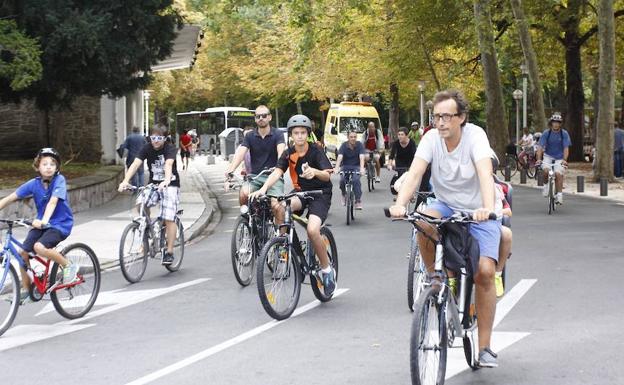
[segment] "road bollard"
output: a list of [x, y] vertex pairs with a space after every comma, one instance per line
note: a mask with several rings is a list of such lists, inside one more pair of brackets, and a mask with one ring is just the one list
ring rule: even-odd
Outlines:
[[207, 155], [207, 164], [209, 165], [211, 165], [215, 164], [215, 156], [211, 154]]
[[544, 183], [543, 178], [543, 173], [541, 169], [540, 169], [536, 171], [537, 185], [538, 186], [543, 186]]
[[523, 167], [520, 171], [520, 184], [526, 184], [527, 182], [527, 174], [525, 169]]
[[607, 196], [608, 194], [608, 179], [606, 178], [600, 178], [600, 196]]
[[509, 165], [506, 165], [504, 169], [504, 179], [507, 183], [508, 182], [511, 180], [511, 171]]
[[584, 193], [584, 176], [580, 175], [578, 176], [577, 177], [577, 192], [580, 193]]

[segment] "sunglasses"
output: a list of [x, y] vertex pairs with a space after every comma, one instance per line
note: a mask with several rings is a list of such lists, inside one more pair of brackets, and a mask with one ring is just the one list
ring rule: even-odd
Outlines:
[[265, 119], [271, 114], [267, 113], [263, 113], [265, 114], [257, 114], [255, 115], [255, 119]]
[[160, 141], [164, 141], [166, 138], [165, 136], [155, 135], [151, 135], [150, 138], [151, 141], [156, 142]]

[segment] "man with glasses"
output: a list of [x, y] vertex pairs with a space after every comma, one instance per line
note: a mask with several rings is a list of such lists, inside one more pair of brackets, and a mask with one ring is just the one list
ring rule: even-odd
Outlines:
[[[278, 159], [286, 147], [283, 135], [280, 131], [270, 126], [272, 117], [269, 108], [263, 105], [259, 105], [255, 111], [255, 120], [257, 128], [245, 135], [243, 141], [237, 150], [231, 163], [225, 172], [226, 184], [230, 179], [230, 174], [234, 172], [245, 158], [245, 156], [249, 151], [250, 157], [251, 172], [249, 176], [254, 177], [263, 171], [275, 167]], [[261, 188], [269, 177], [267, 173], [251, 181], [249, 185], [242, 187], [239, 194], [239, 201], [240, 205], [247, 204], [249, 194]], [[273, 200], [272, 205], [276, 223], [282, 223], [284, 213], [282, 207], [278, 204], [276, 200]], [[283, 179], [280, 179], [269, 189], [268, 194], [273, 195], [283, 195], [284, 187]]]
[[[163, 256], [162, 265], [169, 265], [174, 261], [173, 250], [177, 229], [175, 218], [178, 211], [179, 201], [180, 178], [177, 169], [176, 160], [177, 150], [174, 144], [167, 140], [168, 130], [164, 125], [153, 126], [149, 139], [150, 143], [144, 145], [127, 171], [123, 181], [119, 184], [118, 191], [121, 192], [130, 186], [129, 182], [138, 169], [143, 167], [143, 163], [146, 159], [150, 176], [149, 183], [158, 184], [159, 194], [154, 194], [148, 198], [147, 206], [152, 207], [160, 202], [161, 206], [159, 215], [164, 221], [166, 229], [167, 249]], [[137, 205], [143, 204], [144, 197], [141, 193], [137, 199]]]
[[[468, 105], [462, 94], [454, 90], [437, 92], [434, 98], [433, 116], [435, 128], [422, 137], [411, 166], [401, 187], [395, 204], [390, 209], [392, 217], [403, 217], [406, 213], [406, 206], [418, 186], [429, 164], [431, 164], [431, 181], [436, 200], [428, 206], [424, 213], [438, 218], [451, 216], [455, 211], [472, 212], [473, 219], [479, 223], [470, 226], [470, 232], [479, 244], [480, 254], [477, 270], [474, 275], [477, 313], [479, 349], [479, 365], [483, 367], [498, 367], [496, 354], [490, 350], [490, 341], [496, 307], [496, 297], [494, 279], [499, 252], [501, 225], [499, 221], [488, 220], [489, 214], [495, 210], [495, 189], [492, 174], [491, 150], [489, 142], [483, 129], [468, 122]], [[435, 244], [419, 232], [418, 242], [426, 266], [432, 268], [434, 264]], [[436, 238], [437, 234], [431, 226], [420, 223], [429, 235]]]

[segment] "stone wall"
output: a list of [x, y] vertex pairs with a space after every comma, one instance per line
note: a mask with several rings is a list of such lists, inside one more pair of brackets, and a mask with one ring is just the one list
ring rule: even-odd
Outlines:
[[[55, 147], [61, 154], [64, 160], [71, 158], [81, 161], [99, 162], [101, 156], [100, 97], [78, 97], [69, 110], [54, 110], [49, 113], [50, 141], [49, 145]], [[31, 101], [24, 100], [21, 104], [0, 104], [0, 140], [2, 151], [0, 151], [0, 159], [21, 159], [32, 158], [37, 150], [48, 145], [47, 140], [48, 135], [45, 122], [45, 113], [37, 109]]]

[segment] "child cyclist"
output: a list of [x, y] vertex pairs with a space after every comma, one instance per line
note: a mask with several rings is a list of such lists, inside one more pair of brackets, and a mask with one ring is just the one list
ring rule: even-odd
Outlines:
[[330, 176], [333, 169], [322, 148], [314, 144], [310, 144], [307, 139], [312, 131], [312, 125], [310, 119], [303, 115], [294, 115], [288, 121], [287, 126], [290, 137], [294, 140], [294, 145], [283, 152], [278, 161], [275, 169], [260, 189], [250, 195], [250, 199], [266, 194], [270, 187], [279, 180], [288, 169], [296, 191], [323, 190], [323, 195], [310, 201], [302, 201], [296, 197], [292, 199], [291, 204], [293, 211], [299, 211], [308, 208], [308, 217], [307, 234], [319, 259], [322, 270], [322, 282], [325, 295], [331, 297], [336, 287], [336, 273], [330, 262], [325, 245], [320, 233], [321, 226], [327, 217], [331, 203], [332, 187]]
[[[126, 173], [123, 181], [119, 184], [118, 191], [122, 192], [130, 186], [129, 182], [138, 169], [143, 166], [143, 162], [147, 160], [150, 176], [150, 183], [158, 184], [159, 193], [149, 197], [148, 207], [154, 206], [161, 200], [160, 216], [164, 221], [166, 229], [167, 249], [162, 258], [162, 265], [171, 265], [174, 259], [173, 250], [177, 229], [175, 218], [178, 210], [179, 200], [180, 179], [177, 169], [176, 162], [177, 148], [167, 140], [168, 131], [166, 127], [158, 125], [152, 128], [149, 141], [138, 154]], [[137, 200], [137, 205], [142, 204], [144, 197], [142, 193]]]
[[[32, 227], [23, 243], [23, 249], [20, 253], [27, 266], [29, 266], [29, 253], [34, 252], [40, 256], [50, 259], [63, 267], [63, 283], [70, 283], [77, 279], [78, 266], [68, 261], [55, 247], [70, 235], [73, 225], [73, 215], [67, 199], [66, 178], [60, 174], [60, 154], [52, 148], [42, 148], [37, 154], [32, 165], [39, 175], [18, 187], [16, 191], [0, 201], [0, 210], [12, 202], [32, 196], [37, 210], [37, 217], [32, 223]], [[22, 281], [22, 289], [20, 295], [20, 303], [24, 303], [29, 297], [29, 289], [31, 282], [23, 267], [21, 271]]]

